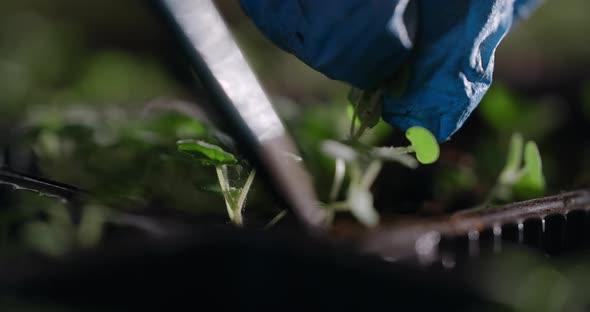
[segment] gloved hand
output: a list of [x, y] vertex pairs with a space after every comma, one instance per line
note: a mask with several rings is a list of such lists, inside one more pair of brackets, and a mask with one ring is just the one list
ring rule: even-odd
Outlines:
[[[375, 90], [380, 89], [384, 91], [382, 117], [385, 121], [404, 130], [413, 126], [425, 127], [435, 134], [439, 141], [445, 141], [462, 126], [466, 119], [479, 103], [492, 82], [495, 49], [516, 20], [527, 15], [542, 0], [241, 0], [242, 7], [264, 34], [280, 47], [293, 54], [312, 67], [333, 79], [344, 81], [364, 90]], [[388, 83], [396, 77], [404, 64], [408, 66], [410, 75], [406, 88], [401, 95], [392, 95], [387, 88]]]

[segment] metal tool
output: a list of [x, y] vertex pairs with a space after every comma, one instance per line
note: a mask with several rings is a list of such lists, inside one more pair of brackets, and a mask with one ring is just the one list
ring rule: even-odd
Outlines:
[[190, 63], [214, 107], [223, 118], [230, 133], [237, 141], [238, 145], [266, 178], [267, 185], [283, 203], [293, 211], [304, 225], [311, 229], [320, 229], [325, 217], [324, 212], [318, 207], [311, 181], [302, 165], [285, 156], [291, 153], [296, 153], [295, 145], [285, 130], [281, 121], [229, 31], [212, 0], [156, 0], [156, 5], [172, 28]]
[[86, 193], [86, 192], [76, 187], [50, 180], [23, 174], [4, 168], [0, 168], [0, 185], [7, 185], [11, 187], [15, 190], [28, 191], [36, 193], [41, 196], [53, 197], [65, 200], [71, 200]]

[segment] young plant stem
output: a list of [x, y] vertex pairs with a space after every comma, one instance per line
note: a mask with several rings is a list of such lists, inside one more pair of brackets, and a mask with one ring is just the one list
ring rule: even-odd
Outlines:
[[362, 171], [358, 162], [354, 162], [350, 164], [350, 184], [359, 184], [362, 177]]
[[409, 146], [405, 147], [398, 147], [394, 149], [401, 154], [405, 154], [414, 153], [415, 151], [414, 147], [412, 146]]
[[[470, 210], [477, 211], [482, 210], [492, 206], [495, 201], [500, 198], [504, 190], [511, 189], [518, 180], [526, 173], [526, 169], [522, 169], [514, 173], [506, 175], [506, 174], [501, 175], [495, 185], [491, 189], [486, 197], [482, 203], [478, 205]], [[504, 177], [508, 176], [509, 178]]]
[[374, 182], [378, 176], [382, 168], [382, 162], [378, 160], [373, 160], [369, 165], [366, 170], [364, 174], [360, 180], [360, 184], [362, 188], [366, 189], [370, 189], [371, 186]]
[[237, 206], [235, 207], [238, 211], [234, 212], [241, 215], [249, 190], [252, 184], [256, 174], [256, 170], [252, 169], [241, 191], [237, 202]]
[[353, 115], [351, 120], [350, 131], [349, 135], [352, 140], [355, 136], [356, 125], [357, 115], [357, 111], [359, 104], [358, 100], [355, 104], [353, 112]]
[[335, 170], [334, 177], [329, 197], [329, 202], [335, 202], [341, 190], [343, 184], [346, 171], [346, 166], [345, 161], [341, 158], [337, 158], [335, 161]]
[[342, 212], [349, 211], [350, 206], [348, 202], [349, 201], [344, 201], [340, 202], [333, 202], [325, 207], [332, 211]]
[[243, 225], [243, 217], [241, 211], [235, 210], [234, 210], [232, 223], [239, 227], [242, 227]]
[[476, 205], [471, 208], [467, 209], [467, 211], [481, 211], [490, 207], [496, 196], [497, 192], [497, 186], [498, 185], [494, 186], [490, 192], [486, 197], [482, 203]]
[[286, 215], [288, 211], [286, 210], [282, 210], [279, 214], [274, 217], [269, 223], [265, 225], [263, 229], [266, 230], [272, 227], [278, 223]]
[[[336, 166], [335, 175], [330, 196], [330, 203], [326, 207], [329, 212], [327, 220], [328, 225], [334, 220], [335, 213], [349, 211], [357, 217], [362, 219], [362, 222], [371, 225], [375, 225], [378, 221], [378, 216], [374, 210], [370, 189], [381, 171], [383, 163], [380, 159], [371, 158], [366, 168], [364, 161], [356, 159], [348, 163], [344, 163], [344, 160], [336, 158]], [[348, 187], [347, 197], [346, 201], [336, 202], [337, 196], [342, 186], [345, 170], [348, 164], [350, 179]], [[377, 221], [373, 220], [377, 217]]]
[[[351, 120], [350, 131], [349, 135], [352, 142], [357, 142], [364, 133], [367, 128], [367, 126], [361, 122], [358, 118], [358, 110], [360, 103], [360, 99], [356, 102], [354, 106], [353, 115]], [[357, 131], [356, 126], [356, 122], [359, 121], [360, 125], [359, 129]]]
[[357, 142], [364, 133], [367, 128], [367, 126], [363, 124], [362, 123], [357, 132], [352, 135], [351, 139], [353, 142]]
[[238, 226], [242, 226], [242, 220], [241, 211], [234, 208], [236, 203], [231, 195], [230, 190], [229, 182], [226, 165], [220, 165], [215, 167], [218, 179], [222, 192], [225, 202], [229, 218], [232, 223]]

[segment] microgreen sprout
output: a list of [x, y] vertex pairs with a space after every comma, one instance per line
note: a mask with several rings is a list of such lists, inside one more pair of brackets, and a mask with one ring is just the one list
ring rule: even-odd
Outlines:
[[499, 176], [496, 184], [492, 189], [488, 197], [480, 209], [487, 206], [496, 200], [509, 200], [515, 195], [520, 195], [520, 197], [532, 197], [542, 195], [545, 189], [545, 181], [542, 169], [542, 162], [539, 150], [535, 142], [529, 140], [525, 145], [522, 135], [518, 133], [514, 133], [511, 137], [506, 164]]
[[[412, 127], [406, 131], [406, 136], [411, 144], [406, 147], [376, 147], [363, 144], [358, 140], [366, 129], [374, 127], [379, 121], [381, 102], [381, 94], [377, 92], [369, 92], [353, 89], [349, 95], [349, 99], [354, 105], [354, 110], [351, 115], [350, 138], [344, 142], [340, 142], [328, 140], [323, 142], [321, 149], [323, 154], [335, 160], [335, 169], [333, 181], [329, 196], [329, 202], [326, 206], [332, 213], [332, 219], [335, 212], [344, 211], [350, 212], [360, 222], [366, 226], [373, 227], [379, 224], [379, 216], [373, 205], [373, 198], [371, 187], [381, 171], [384, 162], [396, 162], [412, 169], [418, 167], [419, 163], [426, 164], [432, 164], [438, 159], [440, 152], [438, 143], [434, 135], [426, 129], [421, 127]], [[345, 201], [337, 201], [343, 187], [347, 171], [348, 173], [348, 186]]]
[[249, 191], [255, 176], [255, 170], [252, 169], [244, 185], [240, 188], [231, 187], [227, 170], [233, 166], [239, 166], [238, 159], [232, 154], [222, 149], [220, 146], [198, 140], [181, 140], [177, 142], [177, 149], [182, 152], [189, 154], [206, 165], [214, 166], [216, 171], [217, 177], [226, 206], [228, 215], [232, 223], [239, 226], [243, 225], [242, 211]]
[[421, 127], [415, 126], [416, 127], [409, 128], [406, 132], [406, 136], [408, 140], [412, 143], [411, 147], [411, 151], [415, 152], [417, 158], [420, 163], [425, 164], [431, 164], [435, 162], [438, 158], [440, 154], [439, 146], [435, 137], [431, 132], [426, 129]]
[[514, 186], [515, 193], [528, 197], [538, 196], [542, 195], [545, 189], [545, 180], [542, 169], [542, 161], [538, 147], [534, 142], [530, 141], [525, 145], [524, 154], [524, 161], [525, 161], [523, 169], [524, 173]]

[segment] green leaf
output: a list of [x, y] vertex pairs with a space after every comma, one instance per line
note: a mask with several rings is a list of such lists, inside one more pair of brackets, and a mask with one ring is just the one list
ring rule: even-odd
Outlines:
[[523, 170], [523, 174], [513, 187], [513, 191], [516, 197], [520, 199], [525, 199], [537, 197], [543, 195], [545, 190], [545, 179], [542, 170], [542, 163], [539, 151], [537, 145], [531, 141], [526, 143], [524, 155], [525, 163]]
[[349, 99], [356, 109], [356, 115], [361, 124], [369, 128], [371, 128], [378, 124], [380, 120], [382, 109], [382, 93], [380, 90], [368, 91], [364, 91], [354, 88], [349, 92]]
[[542, 161], [538, 147], [534, 141], [528, 141], [525, 147], [525, 164], [528, 170], [527, 174], [531, 179], [536, 184], [540, 186], [544, 186], [545, 182], [542, 170]]
[[354, 117], [355, 119], [355, 121], [354, 122], [357, 127], [361, 126], [361, 122], [357, 115], [356, 117], [355, 114], [355, 109], [354, 104], [352, 105], [348, 105], [347, 109], [347, 113], [348, 117], [352, 120]]
[[499, 177], [499, 184], [509, 185], [513, 184], [518, 178], [522, 162], [522, 158], [524, 143], [522, 135], [519, 133], [514, 133], [511, 138], [508, 153], [506, 164]]
[[[383, 89], [380, 89], [367, 91], [355, 88], [351, 88], [348, 97], [350, 104], [347, 110], [349, 119], [353, 122], [350, 126], [350, 138], [354, 141], [358, 141], [365, 134], [363, 141], [370, 144], [374, 144], [392, 131], [392, 127], [381, 119], [383, 98]], [[373, 129], [367, 135], [366, 130]]]
[[406, 132], [406, 137], [412, 144], [411, 146], [416, 154], [416, 157], [420, 163], [425, 164], [431, 164], [435, 162], [439, 157], [440, 153], [440, 149], [436, 138], [430, 131], [422, 127], [416, 126], [409, 128]]
[[181, 140], [177, 142], [177, 147], [179, 151], [187, 153], [200, 160], [204, 163], [210, 165], [214, 165], [214, 166], [230, 164], [237, 164], [238, 162], [234, 155], [230, 153], [225, 151], [219, 146], [202, 141], [198, 140]]
[[377, 124], [364, 134], [362, 138], [362, 142], [369, 145], [381, 145], [391, 135], [393, 131], [393, 127], [386, 122], [382, 118]]
[[524, 174], [515, 185], [515, 192], [522, 196], [529, 197], [539, 196], [543, 194], [545, 189], [545, 180], [542, 169], [542, 162], [539, 150], [537, 146], [532, 140], [526, 143], [524, 154], [525, 166], [525, 170]]

